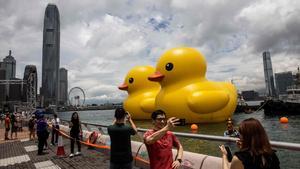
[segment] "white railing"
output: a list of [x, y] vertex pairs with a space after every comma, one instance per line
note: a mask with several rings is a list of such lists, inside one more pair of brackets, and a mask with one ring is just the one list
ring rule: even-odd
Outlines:
[[[216, 141], [225, 142], [236, 142], [237, 138], [227, 137], [211, 135], [200, 134], [196, 134], [177, 132], [173, 132], [176, 136], [188, 138], [204, 140]], [[284, 142], [274, 141], [270, 141], [272, 147], [276, 147], [277, 148], [291, 150], [296, 151], [300, 151], [300, 144], [296, 143]], [[88, 125], [98, 127], [101, 132], [102, 128], [101, 130], [102, 127], [107, 128], [108, 126], [109, 125], [96, 124], [98, 123], [81, 122], [90, 132], [91, 130]], [[149, 129], [138, 128], [138, 131], [141, 132], [145, 132]], [[61, 121], [69, 123], [69, 121], [67, 120], [63, 120]]]

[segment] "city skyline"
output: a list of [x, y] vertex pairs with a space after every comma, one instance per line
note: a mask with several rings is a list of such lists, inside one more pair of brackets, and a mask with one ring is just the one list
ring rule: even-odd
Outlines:
[[37, 65], [39, 85], [41, 87], [43, 24], [43, 16], [48, 3], [55, 3], [60, 11], [61, 25], [60, 67], [65, 67], [68, 71], [69, 89], [73, 87], [78, 86], [84, 89], [88, 100], [105, 102], [109, 100], [121, 101], [128, 94], [117, 89], [118, 85], [122, 83], [127, 73], [133, 66], [142, 65], [150, 65], [155, 66], [158, 59], [163, 52], [173, 47], [184, 46], [194, 47], [201, 51], [206, 58], [208, 66], [207, 79], [221, 81], [233, 81], [240, 91], [245, 90], [261, 90], [265, 89], [262, 52], [270, 51], [272, 57], [273, 73], [288, 71], [296, 71], [300, 63], [300, 33], [300, 22], [297, 18], [300, 10], [300, 2], [296, 1], [283, 2], [279, 1], [253, 1], [249, 2], [231, 1], [229, 6], [226, 2], [212, 1], [192, 1], [188, 3], [183, 1], [164, 1], [160, 2], [127, 0], [123, 2], [115, 1], [83, 1], [66, 2], [58, 1], [16, 1], [0, 2], [0, 22], [2, 26], [0, 30], [0, 57], [6, 57], [8, 50], [12, 50], [17, 61], [17, 66], [16, 76], [20, 79], [23, 75], [25, 65]]

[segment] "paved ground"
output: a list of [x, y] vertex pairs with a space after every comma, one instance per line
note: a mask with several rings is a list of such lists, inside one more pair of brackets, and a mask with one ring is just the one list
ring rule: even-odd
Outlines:
[[[82, 155], [71, 158], [67, 156], [70, 152], [70, 141], [64, 138], [64, 149], [66, 153], [66, 157], [57, 157], [56, 155], [57, 147], [49, 145], [49, 149], [44, 151], [48, 154], [37, 156], [37, 145], [36, 141], [29, 141], [28, 136], [28, 132], [25, 128], [23, 133], [18, 133], [18, 139], [14, 140], [4, 141], [4, 132], [3, 128], [0, 128], [0, 169], [33, 169], [37, 168], [44, 169], [91, 169], [109, 169], [109, 155], [107, 152], [103, 152], [95, 150], [90, 150], [86, 147], [82, 145]], [[77, 145], [75, 145], [75, 153], [77, 149]]]
[[8, 136], [11, 140], [6, 140], [5, 142], [4, 138], [4, 134], [5, 130], [4, 129], [4, 124], [3, 126], [0, 122], [0, 144], [3, 143], [12, 142], [17, 140], [24, 139], [29, 138], [29, 132], [27, 127], [23, 127], [23, 131], [21, 132], [17, 132], [17, 139], [15, 137], [15, 133], [13, 133], [13, 139], [11, 139], [11, 135], [10, 130]]

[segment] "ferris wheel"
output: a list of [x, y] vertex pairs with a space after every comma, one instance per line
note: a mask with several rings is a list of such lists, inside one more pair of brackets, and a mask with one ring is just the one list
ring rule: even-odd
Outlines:
[[78, 87], [74, 87], [72, 88], [71, 88], [68, 94], [69, 104], [70, 105], [74, 106], [79, 107], [83, 105], [84, 105], [85, 101], [85, 94], [82, 88]]

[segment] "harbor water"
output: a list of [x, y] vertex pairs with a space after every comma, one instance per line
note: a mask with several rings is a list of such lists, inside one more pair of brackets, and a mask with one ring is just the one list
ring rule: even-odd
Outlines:
[[[287, 116], [290, 122], [286, 124], [280, 124], [278, 116], [270, 117], [264, 115], [263, 111], [260, 111], [249, 114], [242, 113], [234, 114], [233, 118], [232, 118], [235, 124], [235, 128], [238, 128], [238, 124], [245, 119], [252, 117], [257, 119], [261, 122], [265, 129], [271, 141], [279, 141], [295, 143], [300, 143], [300, 115], [296, 116]], [[179, 138], [182, 144], [185, 151], [187, 151], [204, 154], [215, 156], [221, 156], [218, 146], [225, 143], [219, 142], [209, 141], [193, 139], [183, 138]], [[81, 121], [102, 124], [107, 125], [111, 124], [114, 118], [114, 110], [98, 110], [96, 111], [82, 111], [78, 112]], [[300, 152], [298, 151], [285, 150], [281, 149], [276, 149], [278, 157], [279, 157], [282, 169], [298, 169], [300, 165]], [[196, 133], [202, 134], [206, 134], [219, 136], [223, 136], [224, 130], [226, 130], [226, 124], [224, 121], [223, 123], [209, 124], [198, 124], [199, 129]], [[146, 120], [144, 121], [135, 121], [137, 127], [142, 128], [151, 128], [152, 126], [151, 120]], [[190, 124], [185, 126], [178, 126], [173, 130], [177, 132], [182, 132], [191, 133]], [[62, 119], [66, 120], [70, 120], [72, 112], [59, 112], [58, 116]], [[132, 138], [137, 141], [142, 141], [142, 139], [138, 137]], [[232, 147], [233, 151], [236, 151], [237, 149], [233, 144]]]

